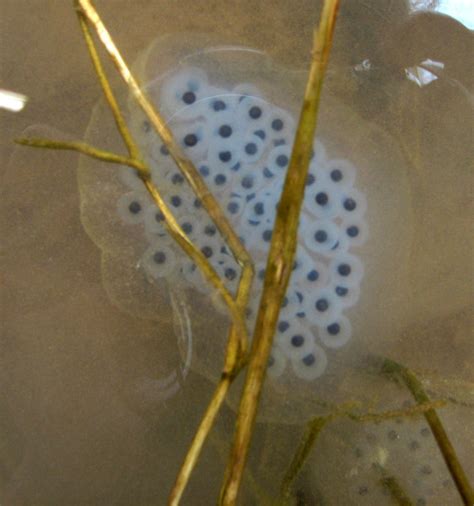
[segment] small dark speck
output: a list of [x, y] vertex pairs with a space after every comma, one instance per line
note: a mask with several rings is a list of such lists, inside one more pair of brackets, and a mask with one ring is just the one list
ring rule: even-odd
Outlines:
[[357, 447], [356, 449], [355, 447], [354, 454], [357, 458], [361, 458], [363, 455], [363, 451], [359, 448]]
[[249, 111], [249, 116], [253, 119], [257, 119], [261, 117], [262, 113], [262, 111], [260, 107], [256, 106], [252, 106]]
[[392, 441], [394, 441], [398, 439], [399, 437], [398, 433], [394, 430], [390, 430], [387, 434], [387, 437]]
[[140, 203], [136, 201], [134, 201], [130, 203], [128, 208], [131, 213], [136, 215], [136, 214], [140, 213], [140, 212], [142, 208]]
[[314, 364], [316, 359], [315, 360], [315, 356], [312, 354], [310, 354], [306, 356], [302, 360], [304, 364], [309, 367], [310, 366]]
[[415, 451], [420, 448], [420, 443], [418, 441], [414, 440], [410, 442], [409, 447], [412, 451]]
[[355, 200], [351, 198], [347, 198], [346, 200], [345, 198], [343, 205], [345, 210], [346, 209], [348, 211], [353, 211], [356, 209], [357, 205], [356, 201]]
[[358, 492], [359, 495], [364, 496], [368, 494], [369, 492], [369, 491], [368, 487], [364, 485], [364, 486], [359, 487]]
[[431, 467], [432, 466], [427, 465], [423, 465], [420, 470], [422, 474], [427, 475], [431, 475], [433, 471]]
[[421, 428], [420, 434], [424, 437], [428, 437], [430, 434], [430, 429], [426, 427], [422, 429]]

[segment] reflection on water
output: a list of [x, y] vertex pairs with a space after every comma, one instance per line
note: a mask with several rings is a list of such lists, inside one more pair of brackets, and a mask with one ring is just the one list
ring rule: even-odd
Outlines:
[[410, 0], [412, 10], [414, 12], [426, 10], [433, 10], [441, 14], [447, 15], [457, 20], [470, 30], [474, 29], [474, 9], [471, 0]]

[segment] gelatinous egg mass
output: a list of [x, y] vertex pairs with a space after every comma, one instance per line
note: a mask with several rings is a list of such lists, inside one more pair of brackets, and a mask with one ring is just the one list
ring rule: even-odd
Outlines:
[[[328, 80], [324, 87], [300, 220], [298, 242], [290, 283], [282, 305], [268, 365], [268, 374], [260, 412], [262, 417], [292, 423], [324, 410], [327, 404], [347, 401], [346, 379], [355, 371], [363, 371], [366, 352], [374, 353], [398, 332], [409, 311], [416, 313], [406, 292], [411, 287], [407, 261], [412, 237], [412, 209], [406, 165], [399, 149], [384, 129], [363, 118], [338, 98]], [[159, 111], [185, 155], [190, 158], [253, 259], [255, 275], [245, 316], [250, 337], [253, 333], [278, 204], [289, 165], [307, 73], [279, 66], [268, 54], [251, 48], [218, 45], [220, 41], [197, 37], [172, 37], [159, 37], [137, 60], [132, 69], [155, 108]], [[231, 319], [222, 299], [168, 234], [164, 218], [133, 170], [81, 157], [78, 173], [82, 224], [102, 253], [102, 283], [110, 298], [124, 312], [156, 321], [157, 332], [165, 332], [176, 342], [184, 361], [189, 359], [190, 369], [215, 382], [220, 377]], [[152, 174], [152, 178], [183, 230], [212, 265], [230, 291], [235, 295], [242, 271], [224, 240], [133, 96], [117, 96], [132, 134]], [[100, 101], [93, 112], [85, 138], [88, 143], [115, 152], [123, 152], [123, 145], [106, 104]], [[236, 406], [238, 387], [230, 393], [229, 403]], [[291, 397], [292, 409], [281, 408]]]
[[[291, 113], [268, 99], [257, 87], [238, 82], [225, 87], [213, 82], [201, 68], [184, 66], [163, 78], [158, 91], [160, 108], [168, 118], [168, 124], [184, 153], [195, 165], [255, 262], [256, 274], [246, 315], [250, 335], [254, 326], [278, 204], [290, 159], [295, 131], [295, 119]], [[299, 230], [300, 238], [288, 291], [283, 302], [269, 365], [269, 376], [292, 374], [303, 380], [311, 381], [324, 374], [328, 361], [325, 350], [343, 347], [352, 337], [351, 323], [344, 311], [358, 303], [365, 262], [356, 253], [368, 236], [368, 226], [365, 217], [367, 203], [364, 193], [357, 188], [357, 167], [348, 159], [333, 157], [320, 140], [314, 143]], [[213, 223], [206, 214], [165, 147], [152, 133], [147, 120], [135, 121], [134, 134], [149, 157], [153, 181], [162, 192], [183, 230], [205, 256], [234, 294], [238, 285], [240, 269]], [[209, 294], [210, 288], [197, 268], [172, 240], [166, 231], [162, 214], [153, 203], [147, 203], [132, 170], [122, 172], [122, 182], [131, 189], [117, 200], [117, 211], [125, 224], [143, 223], [149, 243], [140, 260], [145, 272], [157, 282], [164, 277], [172, 284], [182, 277], [195, 290]], [[220, 299], [214, 296], [212, 300], [218, 310], [226, 311]]]

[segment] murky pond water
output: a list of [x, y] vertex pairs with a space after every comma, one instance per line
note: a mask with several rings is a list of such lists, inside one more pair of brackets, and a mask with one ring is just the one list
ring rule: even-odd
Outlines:
[[[102, 148], [125, 153], [93, 72], [70, 2], [2, 0], [2, 86], [29, 96], [25, 110], [15, 115], [2, 110], [2, 259], [5, 284], [2, 288], [0, 431], [0, 502], [7, 505], [102, 504], [163, 504], [201, 415], [220, 375], [229, 321], [222, 304], [167, 235], [153, 206], [131, 172], [67, 152], [50, 152], [13, 146], [12, 139], [25, 136], [84, 140]], [[432, 13], [413, 15], [404, 1], [346, 2], [342, 6], [326, 82], [301, 223], [297, 259], [276, 336], [241, 504], [271, 504], [308, 421], [340, 406], [365, 412], [409, 409], [413, 402], [408, 391], [379, 373], [375, 357], [387, 357], [415, 370], [434, 399], [449, 400], [439, 412], [467, 474], [472, 478], [474, 380], [472, 372], [472, 76], [468, 66], [473, 34], [455, 20]], [[261, 290], [260, 279], [304, 87], [313, 28], [319, 16], [320, 2], [215, 2], [206, 4], [116, 0], [96, 5], [126, 58], [208, 184], [251, 253], [257, 268], [247, 319], [250, 333]], [[463, 504], [424, 417], [416, 416], [377, 423], [336, 420], [325, 428], [294, 489], [299, 504], [393, 504], [387, 488], [381, 485], [381, 471], [395, 477], [416, 505]], [[229, 290], [235, 290], [238, 268], [210, 222], [113, 71], [107, 64], [122, 107], [145, 157], [179, 221], [226, 280]], [[182, 504], [213, 504], [218, 493], [241, 385], [238, 379], [186, 493]]]

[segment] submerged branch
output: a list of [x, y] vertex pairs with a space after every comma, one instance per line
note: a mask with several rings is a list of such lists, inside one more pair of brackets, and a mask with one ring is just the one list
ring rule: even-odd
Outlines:
[[277, 213], [267, 265], [262, 296], [256, 323], [253, 343], [245, 385], [241, 399], [231, 455], [228, 463], [224, 485], [221, 492], [221, 504], [225, 506], [235, 505], [245, 465], [263, 383], [280, 307], [291, 275], [293, 260], [296, 249], [298, 224], [315, 131], [323, 78], [327, 63], [339, 4], [339, 0], [325, 0], [319, 28], [315, 36], [312, 61], [301, 114], [289, 167]]
[[204, 275], [218, 291], [226, 303], [232, 318], [232, 324], [228, 338], [223, 376], [209, 405], [180, 471], [170, 499], [170, 504], [177, 504], [189, 479], [205, 440], [212, 426], [232, 381], [246, 359], [248, 344], [248, 338], [244, 318], [244, 311], [247, 306], [254, 274], [254, 269], [252, 259], [221, 209], [219, 203], [207, 187], [193, 163], [187, 159], [173, 137], [172, 132], [141, 89], [137, 81], [128, 68], [118, 49], [90, 0], [74, 0], [81, 26], [94, 66], [108, 103], [113, 113], [116, 123], [132, 159], [139, 159], [139, 152], [129, 132], [102, 66], [87, 23], [91, 23], [108, 54], [131, 93], [146, 115], [203, 206], [215, 224], [241, 268], [241, 272], [235, 300], [202, 252], [198, 250], [181, 229], [156, 188], [151, 181], [149, 173], [140, 175], [148, 191], [163, 214], [172, 237], [193, 260]]
[[233, 376], [227, 375], [223, 375], [215, 390], [211, 400], [202, 419], [198, 429], [188, 450], [168, 500], [168, 506], [178, 506], [192, 472], [196, 464], [205, 441], [214, 424], [217, 415], [224, 401], [229, 388], [233, 380]]
[[307, 425], [305, 433], [286, 472], [281, 485], [280, 494], [282, 505], [283, 506], [288, 502], [291, 496], [292, 486], [294, 482], [307, 460], [321, 432], [325, 426], [332, 418], [332, 416], [327, 416], [325, 417], [318, 417], [310, 421]]
[[68, 150], [75, 151], [98, 160], [111, 163], [129, 166], [135, 169], [141, 173], [146, 173], [147, 171], [146, 165], [137, 160], [93, 147], [86, 143], [78, 141], [71, 142], [50, 140], [41, 138], [19, 138], [14, 141], [15, 143], [30, 147], [51, 149], [54, 150]]
[[400, 506], [414, 506], [414, 502], [410, 498], [403, 488], [400, 483], [395, 476], [389, 475], [385, 469], [381, 465], [376, 465], [376, 468], [381, 472], [382, 476], [380, 483], [390, 494], [396, 503]]

